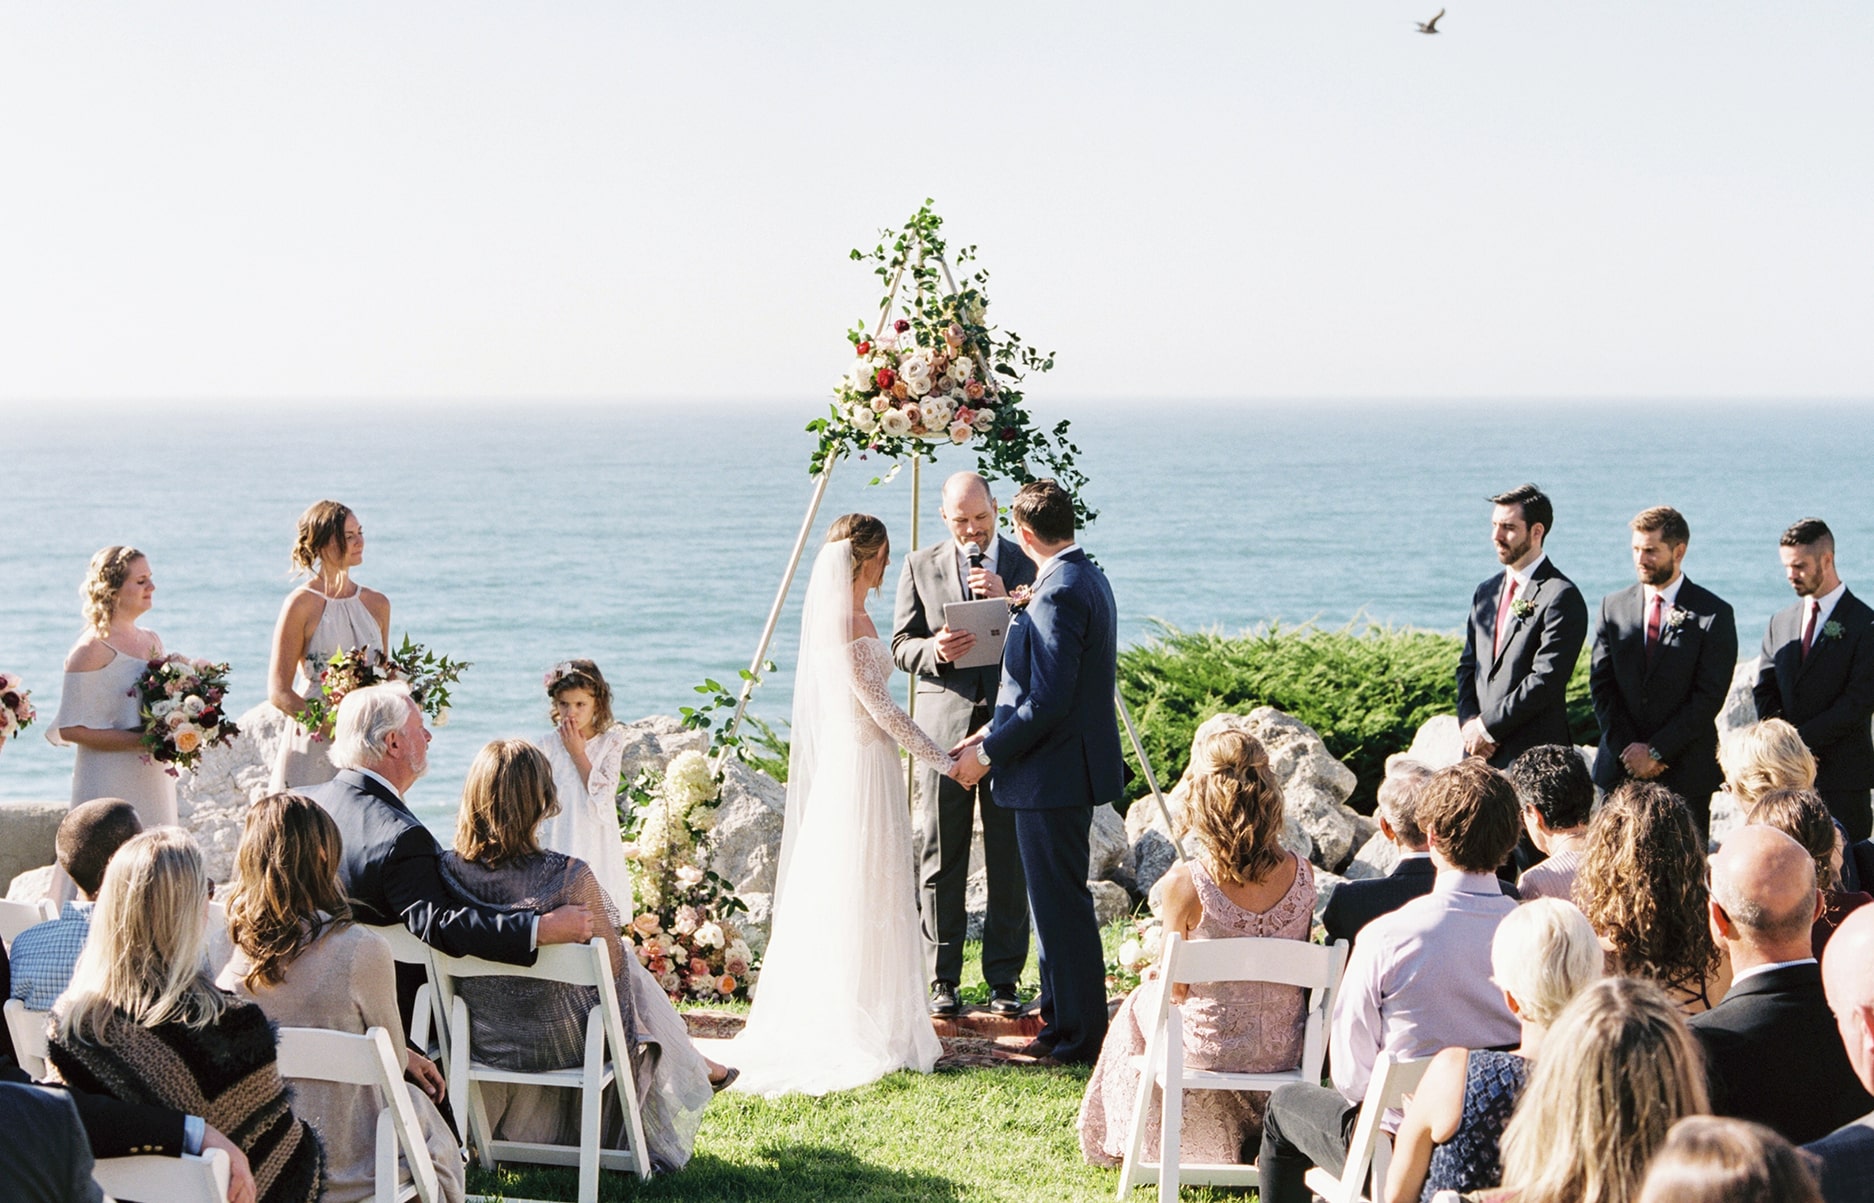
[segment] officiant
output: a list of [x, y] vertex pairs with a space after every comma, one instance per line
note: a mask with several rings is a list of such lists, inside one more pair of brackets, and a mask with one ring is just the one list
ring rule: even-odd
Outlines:
[[[895, 664], [916, 680], [915, 718], [940, 746], [953, 746], [991, 718], [1000, 678], [1000, 662], [961, 668], [956, 661], [970, 658], [976, 636], [945, 626], [944, 604], [1000, 597], [1034, 580], [1035, 567], [1018, 545], [997, 533], [997, 506], [986, 479], [973, 471], [951, 475], [943, 487], [940, 514], [952, 538], [907, 554], [898, 588], [891, 645]], [[930, 971], [930, 1013], [939, 1017], [957, 1016], [967, 921], [966, 896], [974, 818], [981, 813], [987, 894], [982, 953], [982, 975], [991, 988], [990, 1012], [1011, 1018], [1021, 1010], [1015, 987], [1025, 966], [1029, 941], [1028, 903], [1012, 814], [994, 803], [988, 777], [970, 789], [920, 763], [915, 776], [921, 920]]]

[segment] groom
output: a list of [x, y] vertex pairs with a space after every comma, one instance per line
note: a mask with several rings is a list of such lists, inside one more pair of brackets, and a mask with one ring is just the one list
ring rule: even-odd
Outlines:
[[1103, 951], [1088, 884], [1090, 828], [1093, 808], [1121, 796], [1123, 772], [1114, 705], [1116, 678], [1116, 605], [1105, 575], [1076, 544], [1073, 499], [1052, 479], [1023, 485], [1010, 509], [1022, 551], [1037, 565], [1030, 600], [1010, 623], [995, 711], [989, 726], [957, 749], [966, 771], [958, 777], [966, 788], [991, 773], [996, 801], [1012, 811], [1039, 948], [1042, 1031], [1024, 1051], [1046, 1063], [1093, 1063], [1107, 1028]]

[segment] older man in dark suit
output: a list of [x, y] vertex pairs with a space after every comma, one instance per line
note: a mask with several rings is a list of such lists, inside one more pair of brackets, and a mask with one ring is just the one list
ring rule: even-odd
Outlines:
[[[1874, 907], [1864, 907], [1850, 915], [1832, 938], [1823, 956], [1822, 973], [1825, 995], [1850, 1064], [1864, 1089], [1874, 1092]], [[1874, 1203], [1874, 1112], [1868, 1113], [1804, 1147], [1819, 1160], [1821, 1191], [1827, 1203]]]
[[[583, 942], [592, 936], [592, 917], [584, 907], [566, 906], [544, 915], [486, 907], [465, 899], [443, 878], [438, 841], [409, 811], [403, 795], [427, 770], [428, 733], [420, 710], [400, 683], [357, 689], [346, 695], [336, 717], [331, 758], [341, 768], [335, 779], [304, 790], [332, 816], [344, 841], [340, 880], [359, 922], [377, 925], [401, 924], [426, 943], [449, 955], [470, 955], [507, 963], [532, 965], [542, 944]], [[424, 976], [419, 968], [397, 964], [399, 1002], [406, 1026], [410, 1024], [415, 996]]]
[[1038, 567], [1030, 601], [1011, 623], [993, 720], [974, 748], [975, 769], [961, 776], [971, 785], [984, 772], [993, 773], [998, 802], [1016, 811], [1016, 830], [1040, 952], [1042, 1030], [1029, 1047], [1031, 1054], [1061, 1063], [1091, 1063], [1097, 1058], [1107, 1026], [1103, 954], [1088, 881], [1092, 808], [1119, 798], [1125, 782], [1115, 708], [1117, 631], [1116, 601], [1104, 573], [1076, 544], [1073, 500], [1057, 483], [1047, 479], [1022, 486], [1011, 511], [1022, 547]]
[[1794, 839], [1768, 826], [1750, 825], [1733, 832], [1711, 860], [1711, 929], [1729, 954], [1734, 977], [1720, 1004], [1688, 1022], [1706, 1052], [1715, 1112], [1767, 1125], [1795, 1144], [1818, 1139], [1866, 1112], [1874, 1102], [1855, 1075], [1825, 998], [1820, 967], [1811, 954], [1810, 929], [1822, 907], [1813, 858]]
[[1527, 484], [1492, 498], [1492, 539], [1503, 572], [1484, 581], [1475, 589], [1457, 672], [1458, 710], [1465, 753], [1486, 758], [1493, 767], [1505, 768], [1525, 749], [1543, 744], [1572, 743], [1566, 711], [1566, 687], [1588, 633], [1586, 606], [1577, 588], [1546, 556], [1543, 544], [1554, 522], [1552, 502], [1535, 485]]
[[1657, 780], [1685, 800], [1702, 833], [1709, 830], [1710, 799], [1723, 780], [1717, 757], [1716, 717], [1723, 707], [1737, 660], [1738, 643], [1732, 606], [1686, 578], [1681, 569], [1689, 542], [1689, 527], [1680, 512], [1661, 505], [1643, 511], [1632, 520], [1632, 552], [1639, 583], [1602, 599], [1591, 658], [1590, 689], [1601, 731], [1593, 772], [1596, 786], [1610, 792], [1626, 779]]
[[1849, 591], [1836, 571], [1834, 537], [1824, 521], [1810, 517], [1793, 524], [1781, 537], [1779, 550], [1785, 574], [1800, 601], [1772, 617], [1765, 635], [1754, 696], [1759, 718], [1780, 717], [1794, 725], [1818, 762], [1815, 786], [1852, 842], [1874, 835], [1874, 816], [1870, 815], [1869, 792], [1874, 785], [1874, 738], [1869, 729], [1874, 713], [1874, 610]]
[[[997, 533], [997, 506], [986, 480], [974, 471], [952, 475], [943, 487], [941, 515], [953, 538], [908, 554], [899, 583], [891, 648], [896, 666], [916, 679], [917, 720], [942, 746], [954, 745], [990, 720], [1000, 679], [1000, 661], [967, 668], [955, 664], [971, 654], [975, 638], [967, 631], [950, 631], [944, 620], [944, 603], [1000, 597], [1033, 581], [1035, 568], [1015, 542]], [[978, 812], [981, 818], [987, 899], [982, 952], [982, 974], [991, 991], [990, 1011], [1008, 1017], [1020, 1012], [1016, 987], [1027, 959], [1029, 930], [1026, 890], [1012, 811], [996, 804], [988, 779], [971, 789], [921, 763], [916, 770], [921, 919], [929, 965], [931, 1014], [956, 1015], [967, 922], [966, 895], [972, 839]]]

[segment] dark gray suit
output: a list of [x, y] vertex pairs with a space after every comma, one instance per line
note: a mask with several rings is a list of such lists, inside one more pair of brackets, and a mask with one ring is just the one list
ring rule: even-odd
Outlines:
[[1460, 724], [1479, 717], [1498, 746], [1488, 763], [1504, 769], [1523, 751], [1542, 744], [1573, 744], [1566, 712], [1566, 687], [1588, 633], [1586, 605], [1577, 587], [1546, 557], [1531, 575], [1530, 588], [1518, 598], [1532, 607], [1527, 617], [1512, 614], [1499, 650], [1495, 644], [1497, 617], [1505, 576], [1500, 571], [1475, 589], [1456, 676]]
[[[1029, 920], [1025, 881], [1011, 813], [995, 804], [988, 776], [971, 791], [919, 761], [915, 776], [918, 801], [920, 909], [932, 981], [960, 981], [966, 926], [966, 893], [972, 835], [980, 797], [988, 897], [982, 958], [985, 982], [1015, 985], [1025, 967], [1029, 941]], [[943, 627], [943, 604], [966, 599], [956, 543], [949, 539], [907, 555], [897, 594], [891, 647], [897, 667], [916, 678], [917, 720], [938, 744], [949, 748], [990, 719], [1000, 678], [1000, 665], [963, 669], [937, 661], [935, 632]], [[1013, 540], [996, 537], [996, 571], [1009, 589], [1033, 582], [1035, 566]]]
[[1816, 632], [1808, 658], [1802, 656], [1801, 639], [1807, 601], [1801, 601], [1771, 617], [1761, 650], [1762, 664], [1753, 693], [1760, 720], [1779, 716], [1794, 725], [1817, 761], [1816, 787], [1853, 842], [1874, 834], [1868, 792], [1874, 785], [1874, 738], [1870, 734], [1870, 716], [1874, 714], [1874, 612], [1850, 591], [1845, 591], [1820, 631]]

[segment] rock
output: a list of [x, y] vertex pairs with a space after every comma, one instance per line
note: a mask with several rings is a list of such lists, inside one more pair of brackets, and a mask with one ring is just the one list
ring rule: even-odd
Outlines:
[[[0, 802], [0, 874], [10, 881], [18, 875], [53, 863], [56, 832], [59, 824], [70, 808], [68, 802], [38, 801]], [[42, 894], [26, 900], [36, 901]]]
[[49, 864], [28, 870], [11, 878], [6, 895], [7, 900], [35, 904], [51, 894], [54, 866]]
[[1283, 788], [1287, 814], [1298, 822], [1314, 844], [1314, 861], [1323, 868], [1338, 869], [1352, 854], [1357, 833], [1356, 815], [1343, 804], [1358, 783], [1354, 774], [1329, 753], [1317, 733], [1298, 720], [1272, 707], [1257, 707], [1247, 717], [1215, 716], [1199, 729], [1199, 735], [1212, 723], [1241, 726], [1257, 737], [1268, 751], [1273, 769]]
[[1126, 918], [1133, 913], [1134, 906], [1131, 894], [1117, 883], [1101, 880], [1093, 880], [1088, 883], [1093, 898], [1096, 921], [1102, 928], [1115, 921]]
[[1435, 770], [1455, 764], [1463, 758], [1463, 744], [1460, 734], [1460, 725], [1455, 714], [1436, 715], [1423, 723], [1415, 734], [1412, 744], [1402, 755], [1409, 759], [1417, 760]]
[[771, 928], [772, 914], [772, 894], [763, 892], [751, 892], [738, 895], [747, 908], [747, 913], [735, 915], [734, 921], [754, 955], [758, 958], [764, 954]]
[[1734, 795], [1727, 791], [1720, 790], [1712, 794], [1710, 802], [1710, 818], [1708, 838], [1708, 849], [1714, 850], [1722, 845], [1724, 839], [1734, 830], [1743, 825], [1744, 819]]
[[670, 716], [656, 715], [620, 725], [627, 735], [621, 762], [621, 777], [627, 781], [635, 779], [639, 772], [647, 768], [662, 772], [676, 755], [687, 750], [707, 752], [709, 741], [707, 732], [685, 729], [679, 720]]
[[1311, 936], [1319, 929], [1323, 927], [1325, 909], [1335, 889], [1347, 880], [1330, 872], [1317, 870], [1315, 874], [1316, 895], [1311, 923]]
[[1753, 691], [1762, 658], [1754, 656], [1740, 661], [1735, 668], [1725, 702], [1716, 720], [1717, 729], [1720, 740], [1732, 732], [1757, 721], [1757, 711]]
[[725, 763], [723, 787], [710, 840], [709, 868], [730, 881], [740, 895], [773, 893], [787, 796], [783, 785], [731, 758]]
[[1375, 833], [1365, 841], [1345, 870], [1345, 879], [1354, 880], [1378, 878], [1388, 876], [1399, 862], [1400, 854], [1397, 845], [1383, 835]]
[[202, 849], [206, 869], [211, 879], [222, 884], [230, 880], [247, 810], [253, 801], [266, 795], [278, 751], [289, 732], [292, 721], [269, 703], [260, 703], [238, 717], [239, 734], [231, 742], [206, 750], [193, 771], [178, 779], [177, 794], [179, 822], [195, 836]]
[[[1093, 809], [1090, 835], [1089, 880], [1113, 880], [1131, 877], [1125, 867], [1128, 844], [1125, 820], [1111, 804], [1104, 804]], [[1119, 884], [1129, 887], [1129, 881], [1120, 880]]]

